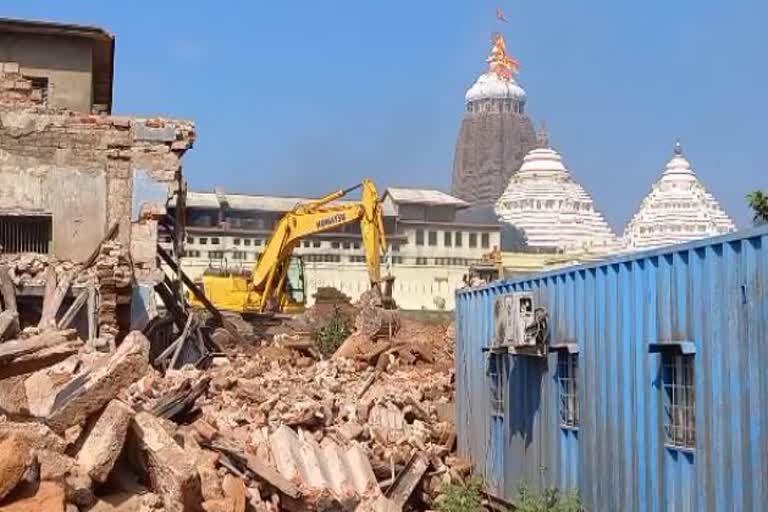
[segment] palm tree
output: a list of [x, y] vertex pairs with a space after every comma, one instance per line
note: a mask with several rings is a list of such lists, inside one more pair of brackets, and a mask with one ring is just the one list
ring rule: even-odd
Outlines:
[[764, 193], [761, 191], [754, 191], [746, 195], [747, 200], [754, 211], [754, 215], [753, 219], [755, 224], [759, 225], [768, 223], [768, 194]]

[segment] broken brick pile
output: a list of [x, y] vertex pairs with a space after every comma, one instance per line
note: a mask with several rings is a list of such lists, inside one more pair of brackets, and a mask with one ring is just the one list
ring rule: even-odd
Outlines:
[[81, 341], [74, 331], [48, 330], [0, 343], [0, 396], [8, 390], [26, 395], [27, 401], [10, 412], [0, 398], [5, 415], [0, 421], [0, 510], [59, 511], [204, 511], [353, 510], [364, 511], [427, 510], [436, 506], [444, 483], [464, 480], [471, 468], [454, 454], [452, 331], [444, 325], [428, 325], [404, 319], [400, 332], [392, 339], [370, 340], [350, 356], [319, 360], [291, 347], [288, 337], [262, 346], [238, 347], [213, 359], [207, 370], [187, 366], [161, 374], [149, 364], [150, 343], [140, 332], [133, 332], [107, 354]]

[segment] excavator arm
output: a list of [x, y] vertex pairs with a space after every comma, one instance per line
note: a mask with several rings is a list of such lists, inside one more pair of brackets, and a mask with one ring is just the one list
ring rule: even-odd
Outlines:
[[[370, 180], [365, 179], [361, 184], [351, 188], [334, 192], [322, 198], [300, 204], [280, 220], [253, 270], [249, 292], [254, 295], [251, 303], [258, 300], [260, 312], [269, 309], [270, 304], [280, 304], [283, 298], [286, 276], [293, 251], [303, 238], [359, 221], [369, 278], [373, 287], [380, 287], [381, 279], [380, 263], [382, 254], [387, 246], [384, 230], [382, 208], [376, 188]], [[330, 205], [331, 202], [358, 188], [362, 188], [361, 201], [343, 205]]]

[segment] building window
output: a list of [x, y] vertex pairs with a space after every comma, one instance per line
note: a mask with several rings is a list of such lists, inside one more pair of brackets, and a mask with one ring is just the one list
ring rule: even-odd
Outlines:
[[244, 239], [243, 241], [243, 245], [247, 247], [250, 246], [251, 246], [251, 239]]
[[255, 239], [253, 240], [254, 246], [260, 246], [262, 244], [262, 240], [260, 239]]
[[350, 249], [351, 245], [350, 242], [343, 242], [342, 244], [342, 248], [345, 249]]
[[189, 244], [194, 244], [194, 238], [192, 237], [187, 237], [186, 242]]
[[246, 253], [242, 251], [234, 251], [232, 255], [232, 258], [236, 260], [242, 260], [246, 259]]
[[392, 256], [392, 264], [402, 264], [403, 261], [401, 256]]
[[348, 258], [350, 258], [350, 262], [357, 263], [365, 263], [366, 260], [364, 256], [354, 255], [353, 255]]
[[436, 246], [437, 244], [437, 232], [435, 231], [429, 231], [428, 236], [428, 245], [431, 246]]
[[304, 248], [309, 248], [311, 244], [309, 240], [304, 240], [302, 244]]
[[415, 241], [416, 245], [423, 246], [424, 244], [424, 231], [420, 229], [417, 229], [415, 233]]
[[460, 232], [455, 232], [454, 237], [455, 246], [458, 247], [462, 247], [462, 242], [463, 244], [462, 237], [462, 233]]
[[212, 237], [211, 239], [211, 243], [212, 245], [216, 245], [220, 244], [220, 239], [217, 237]]
[[44, 254], [49, 254], [52, 237], [52, 218], [48, 216], [0, 216], [0, 252], [9, 253], [22, 253], [26, 252]]
[[492, 416], [504, 416], [505, 408], [505, 387], [506, 373], [505, 369], [506, 363], [506, 359], [505, 354], [493, 353], [488, 360], [488, 370], [487, 374], [490, 387], [490, 408]]
[[444, 233], [444, 246], [447, 247], [451, 247], [452, 245], [452, 239], [451, 232], [447, 231], [445, 232]]
[[665, 393], [665, 404], [664, 427], [666, 444], [675, 448], [694, 449], [696, 444], [695, 419], [694, 374], [694, 357], [690, 355], [682, 355], [671, 353], [663, 353], [662, 358], [662, 372], [663, 386]]
[[321, 241], [317, 240], [314, 240], [312, 243], [313, 247], [316, 248], [320, 248], [321, 246]]
[[416, 257], [416, 265], [427, 265], [428, 263], [428, 262], [426, 257]]
[[209, 251], [208, 255], [210, 260], [219, 259], [223, 259], [224, 255], [223, 251]]
[[400, 244], [394, 243], [392, 245], [391, 243], [391, 248], [392, 252], [399, 252], [400, 250]]
[[43, 103], [41, 104], [47, 105], [48, 103], [49, 79], [47, 77], [43, 77], [23, 76], [23, 77], [31, 82], [31, 86], [33, 93], [37, 94], [39, 99]]
[[200, 251], [196, 250], [186, 250], [183, 252], [183, 256], [193, 258], [199, 258], [200, 256]]
[[339, 249], [340, 247], [340, 246], [339, 242], [331, 242], [331, 248], [335, 249]]
[[199, 238], [199, 244], [202, 245], [206, 245], [208, 244], [208, 240], [206, 237], [203, 237]]
[[241, 239], [239, 238], [235, 238], [233, 239], [233, 243], [235, 246], [239, 246], [241, 243]]
[[489, 248], [490, 244], [489, 238], [489, 234], [487, 233], [482, 233], [481, 236], [481, 247], [484, 248]]
[[571, 354], [566, 351], [560, 351], [558, 354], [558, 367], [559, 399], [560, 421], [561, 426], [571, 428], [576, 428], [579, 424], [579, 416], [577, 386], [578, 354]]
[[476, 248], [477, 246], [477, 234], [475, 233], [470, 233], [469, 236], [469, 240], [468, 244], [470, 248]]
[[360, 243], [358, 242], [354, 242], [353, 245], [353, 249], [358, 250], [360, 249]]

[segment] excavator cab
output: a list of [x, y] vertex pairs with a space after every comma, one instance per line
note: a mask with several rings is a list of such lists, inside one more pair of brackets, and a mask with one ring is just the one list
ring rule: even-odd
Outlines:
[[306, 301], [306, 286], [303, 259], [299, 256], [292, 256], [290, 261], [285, 284], [285, 293], [281, 311], [290, 314], [297, 314], [305, 311]]

